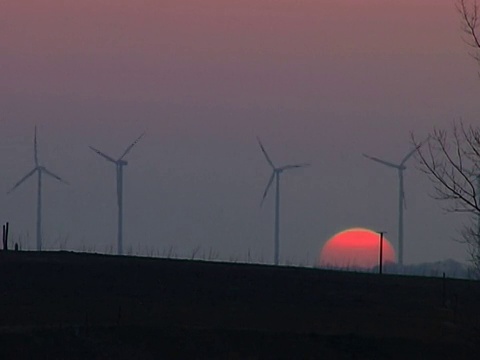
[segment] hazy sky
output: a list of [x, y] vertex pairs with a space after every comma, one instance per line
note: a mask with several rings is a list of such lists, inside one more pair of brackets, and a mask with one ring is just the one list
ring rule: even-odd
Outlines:
[[[478, 69], [462, 39], [459, 17], [451, 0], [149, 0], [71, 0], [0, 0], [0, 123], [1, 135], [0, 220], [10, 220], [13, 241], [22, 236], [24, 244], [34, 248], [35, 184], [33, 179], [7, 197], [6, 191], [33, 167], [32, 140], [34, 123], [39, 125], [40, 161], [72, 184], [68, 187], [46, 178], [44, 190], [44, 231], [46, 248], [54, 248], [68, 236], [67, 248], [109, 251], [116, 248], [115, 168], [87, 149], [90, 144], [115, 157], [145, 129], [148, 134], [128, 156], [130, 162], [125, 171], [125, 248], [144, 253], [173, 249], [178, 255], [189, 256], [197, 246], [200, 254], [216, 251], [222, 259], [242, 259], [271, 260], [273, 252], [273, 196], [269, 196], [262, 209], [258, 206], [270, 172], [254, 138], [260, 136], [275, 163], [312, 162], [312, 168], [286, 173], [282, 179], [282, 223], [281, 256], [284, 261], [312, 263], [325, 241], [338, 231], [355, 226], [388, 231], [387, 237], [396, 245], [397, 227], [397, 171], [363, 159], [362, 152], [398, 162], [410, 148], [409, 135], [413, 130], [420, 138], [435, 126], [444, 127], [458, 117], [477, 124], [480, 107]], [[428, 196], [432, 187], [411, 161], [406, 176], [405, 261], [409, 263], [467, 257], [465, 247], [452, 240], [462, 220], [459, 216], [445, 215], [439, 204]]]

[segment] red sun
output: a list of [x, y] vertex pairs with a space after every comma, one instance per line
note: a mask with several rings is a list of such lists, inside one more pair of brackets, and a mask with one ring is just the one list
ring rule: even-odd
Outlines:
[[[380, 234], [367, 229], [358, 228], [354, 228], [339, 233], [329, 239], [322, 249], [319, 260], [320, 266], [330, 267], [353, 268], [371, 268], [379, 265], [380, 241]], [[384, 236], [383, 243], [383, 263], [391, 262], [395, 262], [395, 252], [389, 241]]]

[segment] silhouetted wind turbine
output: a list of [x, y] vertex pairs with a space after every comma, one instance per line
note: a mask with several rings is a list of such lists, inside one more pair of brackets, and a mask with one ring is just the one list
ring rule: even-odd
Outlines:
[[306, 167], [310, 166], [310, 164], [304, 163], [300, 164], [288, 165], [280, 167], [276, 167], [269, 156], [259, 138], [257, 138], [260, 147], [268, 163], [273, 169], [272, 174], [268, 182], [266, 187], [262, 198], [261, 205], [262, 205], [274, 180], [276, 184], [275, 211], [274, 239], [274, 248], [275, 252], [274, 259], [274, 264], [277, 265], [279, 264], [279, 253], [280, 231], [280, 176], [283, 172], [287, 170], [299, 168]]
[[58, 176], [43, 166], [39, 164], [38, 156], [37, 143], [37, 128], [35, 125], [34, 138], [34, 161], [35, 167], [28, 173], [19, 181], [14, 185], [8, 193], [9, 194], [12, 192], [30, 177], [36, 173], [38, 177], [37, 180], [37, 212], [36, 235], [36, 240], [37, 250], [40, 251], [42, 250], [42, 175], [45, 174], [65, 184], [69, 184]]
[[404, 223], [404, 213], [403, 215], [404, 207], [406, 210], [406, 204], [404, 188], [404, 171], [408, 168], [406, 168], [405, 164], [423, 144], [422, 142], [405, 156], [399, 164], [395, 164], [378, 158], [363, 154], [363, 156], [369, 159], [390, 167], [397, 169], [399, 178], [399, 198], [398, 209], [399, 213], [398, 226], [398, 242], [399, 264], [403, 266], [403, 253], [404, 241], [403, 237]]
[[118, 255], [123, 255], [123, 167], [129, 163], [123, 159], [140, 140], [146, 133], [143, 133], [131, 144], [127, 147], [123, 154], [116, 160], [90, 145], [90, 149], [108, 161], [113, 163], [116, 167], [117, 193], [118, 215], [118, 230], [117, 235], [118, 251]]

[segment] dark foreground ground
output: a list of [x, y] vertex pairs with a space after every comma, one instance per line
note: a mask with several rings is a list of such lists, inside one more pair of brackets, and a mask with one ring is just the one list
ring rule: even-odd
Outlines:
[[1, 252], [0, 257], [0, 359], [305, 359], [476, 359], [480, 351], [480, 282], [447, 279], [444, 290], [442, 279], [339, 272], [297, 268], [138, 258], [66, 253]]

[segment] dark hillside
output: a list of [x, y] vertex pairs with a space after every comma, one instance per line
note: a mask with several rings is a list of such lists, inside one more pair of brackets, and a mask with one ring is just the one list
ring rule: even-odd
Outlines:
[[0, 254], [0, 358], [31, 358], [32, 353], [37, 358], [195, 358], [203, 359], [246, 358], [336, 358], [340, 359], [469, 358], [479, 350], [480, 336], [480, 282], [447, 279], [444, 299], [442, 279], [340, 272], [298, 268], [95, 255], [58, 252], [10, 252]]

